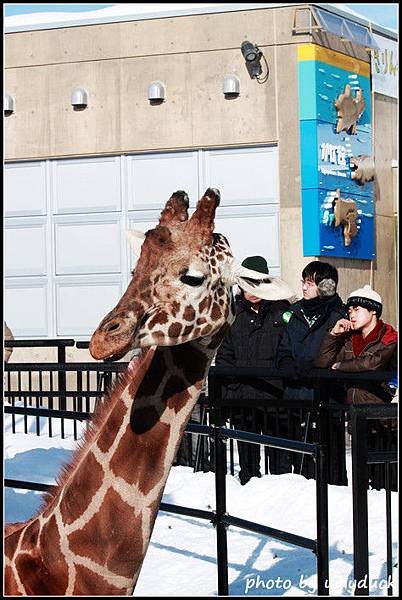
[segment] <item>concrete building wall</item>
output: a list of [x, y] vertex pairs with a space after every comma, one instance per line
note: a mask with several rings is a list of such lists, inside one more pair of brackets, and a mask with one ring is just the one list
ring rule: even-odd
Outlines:
[[[6, 120], [6, 159], [17, 160], [184, 148], [276, 143], [278, 139], [278, 116], [277, 87], [282, 75], [287, 76], [288, 62], [294, 62], [294, 56], [280, 57], [282, 47], [309, 40], [309, 35], [293, 39], [291, 33], [292, 9], [281, 9], [186, 17], [14, 33], [6, 35], [6, 89], [17, 98], [17, 112]], [[255, 41], [263, 51], [270, 68], [270, 78], [264, 86], [248, 77], [239, 45], [246, 38]], [[237, 74], [241, 81], [241, 94], [236, 100], [226, 100], [222, 92], [223, 76], [228, 73]], [[166, 83], [166, 100], [161, 106], [150, 106], [147, 96], [149, 82], [158, 79]], [[81, 112], [74, 111], [70, 104], [71, 89], [76, 85], [82, 85], [89, 90], [89, 107]], [[282, 111], [291, 106], [284, 94]]]
[[[183, 149], [278, 143], [279, 163], [281, 261], [282, 275], [299, 295], [301, 269], [315, 257], [303, 257], [302, 244], [298, 94], [297, 44], [313, 41], [368, 62], [370, 56], [361, 48], [324, 33], [292, 35], [294, 7], [285, 7], [221, 14], [201, 15], [13, 33], [5, 35], [6, 90], [16, 97], [17, 112], [5, 120], [5, 159], [14, 161], [62, 157]], [[391, 160], [396, 158], [397, 105], [392, 99], [376, 94], [373, 114], [377, 179], [376, 224], [376, 261], [330, 259], [340, 270], [339, 292], [343, 298], [351, 291], [370, 281], [384, 299], [384, 319], [396, 324], [394, 193]], [[269, 65], [270, 75], [267, 84], [260, 85], [248, 76], [239, 47], [244, 38], [256, 42], [263, 51]], [[223, 75], [234, 72], [241, 80], [241, 93], [238, 99], [226, 100], [222, 93]], [[160, 106], [150, 106], [147, 97], [148, 84], [159, 78], [166, 84], [166, 101]], [[89, 90], [89, 107], [81, 112], [73, 111], [70, 102], [71, 88], [80, 84]]]

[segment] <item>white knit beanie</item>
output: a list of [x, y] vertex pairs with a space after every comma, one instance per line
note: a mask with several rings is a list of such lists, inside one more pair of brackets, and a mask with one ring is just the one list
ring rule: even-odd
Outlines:
[[361, 288], [356, 290], [349, 295], [347, 302], [347, 306], [360, 306], [369, 310], [373, 310], [377, 313], [378, 319], [381, 315], [382, 311], [382, 301], [381, 296], [370, 287], [370, 285], [366, 285]]

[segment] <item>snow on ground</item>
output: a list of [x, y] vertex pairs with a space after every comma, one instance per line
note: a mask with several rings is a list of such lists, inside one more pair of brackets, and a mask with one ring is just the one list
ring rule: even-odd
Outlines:
[[[216, 535], [212, 524], [204, 520], [159, 512], [149, 548], [136, 588], [136, 596], [217, 596]], [[228, 552], [230, 595], [282, 595], [295, 596], [316, 594], [316, 559], [311, 551], [230, 526], [228, 530]], [[253, 478], [247, 485], [241, 487], [237, 476], [227, 475], [227, 509], [229, 514], [267, 525], [313, 539], [316, 539], [315, 510], [315, 482], [296, 474], [265, 475], [260, 479]], [[34, 418], [28, 417], [28, 434], [23, 433], [23, 417], [16, 417], [16, 433], [11, 433], [11, 415], [5, 415], [5, 473], [8, 478], [52, 483], [62, 463], [68, 461], [76, 444], [72, 436], [72, 422], [65, 420], [67, 439], [61, 440], [57, 419], [52, 419], [54, 437], [48, 438], [46, 419], [41, 418], [41, 435], [37, 437]], [[330, 595], [353, 596], [353, 540], [351, 487], [329, 485], [329, 498]], [[214, 473], [194, 473], [190, 467], [173, 467], [166, 485], [163, 502], [209, 510], [215, 508]], [[369, 534], [371, 595], [386, 595], [385, 491], [370, 490], [368, 494], [369, 510]], [[40, 505], [41, 495], [35, 492], [5, 488], [5, 521], [12, 522], [28, 519]], [[393, 564], [397, 562], [398, 501], [397, 494], [392, 492]], [[397, 595], [397, 566], [394, 570], [394, 595]], [[351, 461], [348, 455], [348, 477], [351, 482]], [[80, 423], [80, 430], [85, 429], [85, 423]]]

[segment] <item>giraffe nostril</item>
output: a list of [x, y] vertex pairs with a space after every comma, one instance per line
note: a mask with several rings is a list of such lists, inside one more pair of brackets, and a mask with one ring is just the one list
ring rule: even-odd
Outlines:
[[113, 324], [106, 328], [106, 330], [108, 333], [114, 331], [115, 331], [120, 327], [120, 323], [115, 322]]

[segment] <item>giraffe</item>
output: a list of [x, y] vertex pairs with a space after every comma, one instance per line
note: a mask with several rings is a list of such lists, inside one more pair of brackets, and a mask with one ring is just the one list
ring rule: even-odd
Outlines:
[[94, 358], [117, 360], [133, 349], [137, 349], [134, 357], [95, 417], [80, 447], [60, 478], [57, 490], [48, 494], [38, 514], [25, 523], [13, 524], [6, 529], [6, 594], [14, 595], [132, 595], [147, 550], [166, 481], [185, 428], [200, 393], [213, 357], [227, 329], [235, 318], [231, 287], [235, 282], [263, 297], [275, 299], [290, 297], [293, 292], [280, 280], [244, 268], [236, 264], [226, 238], [213, 232], [215, 211], [220, 201], [219, 191], [208, 187], [189, 220], [187, 193], [176, 191], [167, 202], [156, 227], [146, 233], [130, 232], [130, 239], [139, 257], [128, 288], [116, 306], [101, 322], [91, 338], [90, 351]]

